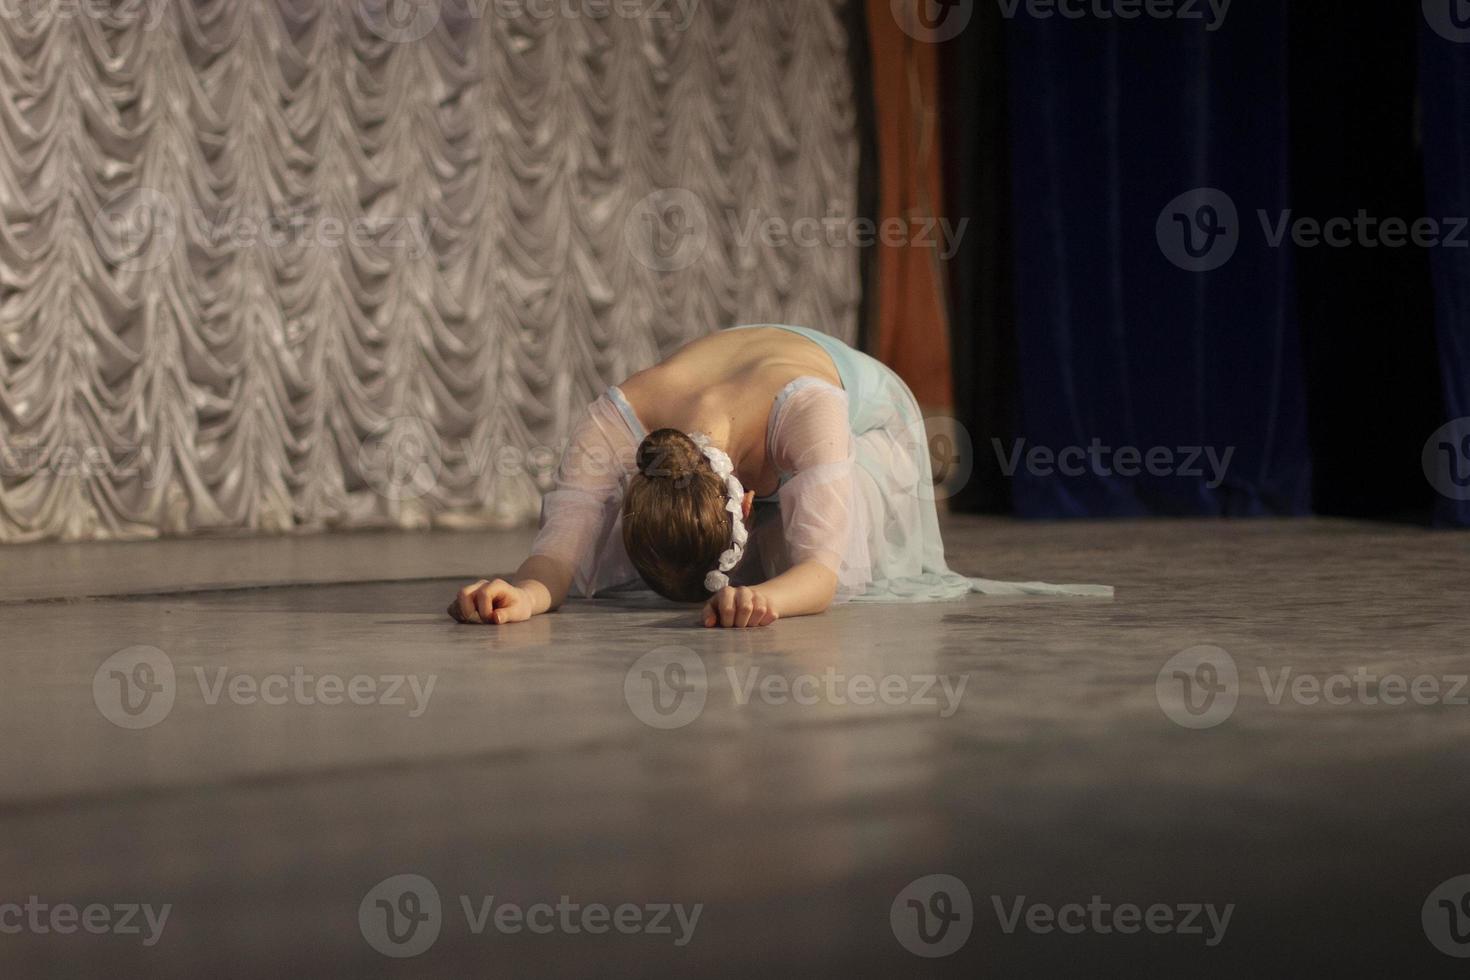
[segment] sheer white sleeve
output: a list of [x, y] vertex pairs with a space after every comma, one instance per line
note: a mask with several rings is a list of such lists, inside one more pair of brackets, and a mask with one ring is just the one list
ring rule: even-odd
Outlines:
[[847, 395], [843, 390], [816, 379], [801, 379], [777, 407], [772, 423], [770, 450], [774, 461], [786, 479], [778, 493], [786, 548], [792, 564], [813, 560], [831, 569], [839, 579], [839, 599], [861, 593], [870, 581], [865, 514], [861, 512], [855, 468], [855, 449], [849, 420]]
[[556, 475], [554, 488], [543, 497], [540, 528], [530, 553], [551, 558], [573, 570], [573, 594], [590, 597], [598, 591], [638, 579], [628, 559], [621, 540], [620, 506], [626, 478], [636, 470], [636, 439], [627, 422], [609, 395], [605, 393], [591, 404], [575, 426]]

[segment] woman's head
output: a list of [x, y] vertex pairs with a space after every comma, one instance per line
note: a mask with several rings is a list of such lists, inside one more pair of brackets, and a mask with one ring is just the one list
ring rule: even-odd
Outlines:
[[726, 482], [715, 473], [704, 453], [687, 434], [674, 429], [661, 429], [650, 434], [639, 447], [637, 459], [638, 472], [631, 478], [622, 506], [623, 544], [632, 563], [646, 583], [663, 597], [682, 602], [699, 602], [709, 597], [704, 580], [732, 543], [732, 516], [726, 509]]

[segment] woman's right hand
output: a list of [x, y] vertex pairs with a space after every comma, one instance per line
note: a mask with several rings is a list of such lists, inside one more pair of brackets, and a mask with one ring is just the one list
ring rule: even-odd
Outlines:
[[535, 612], [533, 598], [523, 589], [517, 587], [502, 579], [490, 581], [481, 580], [462, 589], [448, 610], [451, 617], [462, 623], [501, 625], [529, 620]]

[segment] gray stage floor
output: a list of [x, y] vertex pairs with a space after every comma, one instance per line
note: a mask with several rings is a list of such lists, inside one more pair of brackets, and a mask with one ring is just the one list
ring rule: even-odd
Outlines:
[[[387, 535], [10, 548], [0, 574], [4, 644], [0, 715], [0, 901], [37, 908], [0, 914], [0, 977], [37, 976], [1088, 975], [1315, 976], [1370, 966], [1400, 975], [1464, 975], [1455, 932], [1456, 876], [1470, 874], [1470, 709], [1455, 679], [1468, 671], [1467, 536], [1332, 522], [1041, 524], [966, 519], [948, 522], [951, 564], [974, 575], [1115, 584], [1115, 600], [987, 599], [905, 607], [855, 606], [753, 632], [693, 629], [693, 611], [639, 601], [574, 603], [561, 613], [502, 630], [454, 625], [443, 614], [452, 582], [513, 567], [527, 534]], [[163, 926], [121, 931], [126, 905], [170, 906]], [[66, 917], [97, 903], [96, 935]]]

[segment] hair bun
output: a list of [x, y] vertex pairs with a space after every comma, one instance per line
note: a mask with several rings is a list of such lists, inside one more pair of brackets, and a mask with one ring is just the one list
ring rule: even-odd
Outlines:
[[676, 480], [687, 480], [695, 474], [704, 458], [701, 450], [688, 435], [676, 429], [664, 428], [649, 434], [640, 445], [637, 456], [638, 469], [644, 476], [652, 479], [665, 478]]

